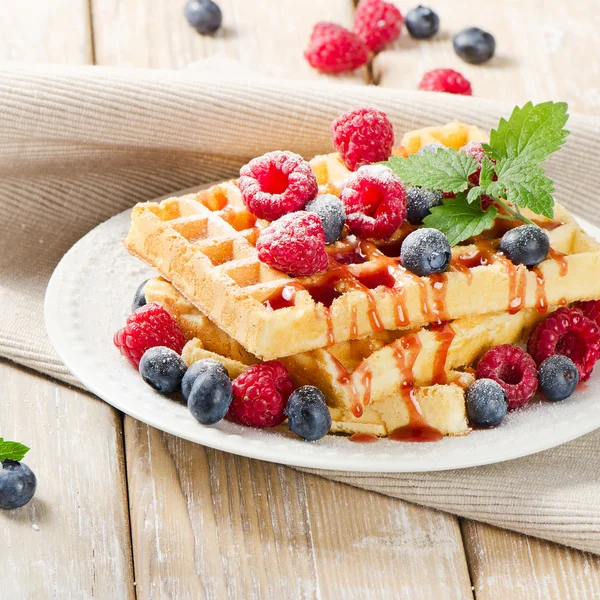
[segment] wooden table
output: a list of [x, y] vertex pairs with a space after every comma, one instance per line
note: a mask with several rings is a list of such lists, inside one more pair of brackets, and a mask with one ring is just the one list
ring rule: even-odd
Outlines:
[[[301, 473], [288, 468], [238, 457], [198, 446], [162, 433], [117, 412], [102, 401], [1, 361], [1, 435], [33, 445], [28, 462], [38, 474], [40, 484], [36, 499], [25, 509], [0, 514], [0, 598], [199, 598], [436, 598], [568, 598], [579, 599], [600, 597], [600, 558]], [[226, 25], [215, 38], [201, 37], [188, 27], [182, 15], [183, 0], [32, 0], [2, 5], [0, 59], [44, 62], [178, 68], [214, 54], [236, 58], [249, 68], [276, 76], [307, 79], [318, 77], [306, 64], [301, 53], [314, 21], [327, 19], [350, 25], [354, 8], [351, 0], [221, 0]], [[472, 80], [475, 95], [517, 101], [559, 99], [570, 102], [572, 110], [597, 114], [600, 106], [600, 63], [597, 59], [598, 9], [592, 0], [578, 2], [430, 0], [442, 18], [443, 30], [435, 41], [418, 43], [405, 34], [394, 48], [379, 55], [370, 67], [344, 79], [361, 84], [415, 88], [424, 70], [443, 66], [456, 67]], [[451, 49], [451, 34], [468, 25], [480, 25], [496, 34], [499, 52], [490, 66], [472, 67], [460, 62]], [[397, 3], [404, 12], [417, 3], [401, 0]]]

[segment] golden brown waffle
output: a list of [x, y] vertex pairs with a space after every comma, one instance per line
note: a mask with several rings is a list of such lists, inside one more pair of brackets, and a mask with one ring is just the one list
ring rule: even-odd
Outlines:
[[[468, 431], [465, 415], [463, 389], [472, 383], [473, 375], [455, 370], [475, 363], [477, 358], [491, 346], [518, 341], [543, 315], [530, 308], [513, 315], [506, 313], [460, 319], [441, 327], [417, 330], [413, 332], [387, 331], [359, 340], [355, 340], [281, 359], [298, 385], [316, 385], [325, 394], [334, 418], [334, 430], [355, 433], [359, 432], [383, 435], [406, 425], [418, 415], [418, 407], [423, 413], [423, 422], [447, 435], [458, 435]], [[258, 359], [245, 351], [242, 346], [213, 324], [167, 282], [161, 278], [150, 280], [144, 288], [148, 302], [158, 302], [175, 317], [189, 342], [182, 354], [188, 365], [202, 358], [213, 358], [224, 363], [233, 378]], [[417, 413], [409, 414], [412, 406]]]
[[[261, 225], [243, 206], [238, 188], [231, 181], [198, 193], [154, 203], [139, 204], [133, 209], [131, 229], [124, 243], [132, 253], [153, 266], [205, 314], [251, 353], [263, 359], [280, 358], [387, 330], [412, 329], [434, 322], [452, 320], [467, 316], [520, 310], [600, 297], [600, 279], [588, 274], [600, 272], [600, 245], [584, 233], [564, 208], [556, 205], [554, 221], [540, 220], [539, 224], [548, 230], [552, 249], [550, 257], [531, 270], [514, 264], [495, 251], [499, 238], [511, 222], [498, 219], [498, 227], [475, 244], [454, 246], [451, 268], [446, 273], [421, 278], [403, 269], [391, 255], [398, 255], [399, 242], [407, 230], [400, 230], [390, 243], [359, 242], [351, 236], [327, 248], [331, 258], [329, 270], [324, 274], [307, 277], [292, 278], [259, 261], [254, 245]], [[324, 173], [337, 182], [342, 167], [336, 154], [314, 159], [313, 164], [321, 184]]]

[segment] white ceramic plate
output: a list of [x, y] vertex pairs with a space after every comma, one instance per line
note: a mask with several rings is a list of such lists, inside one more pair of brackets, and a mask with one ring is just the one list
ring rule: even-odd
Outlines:
[[[112, 342], [114, 332], [122, 327], [129, 312], [135, 290], [141, 282], [156, 273], [127, 254], [121, 243], [129, 226], [129, 210], [100, 225], [75, 244], [58, 265], [49, 283], [45, 301], [45, 320], [50, 339], [61, 358], [74, 375], [93, 392], [115, 407], [149, 425], [194, 442], [244, 456], [296, 466], [347, 471], [382, 472], [414, 472], [453, 469], [500, 462], [545, 450], [576, 438], [600, 427], [600, 368], [582, 390], [563, 403], [534, 402], [524, 409], [510, 413], [499, 428], [487, 431], [475, 431], [466, 437], [446, 438], [436, 443], [406, 443], [383, 440], [370, 444], [356, 444], [341, 436], [327, 436], [318, 442], [306, 443], [291, 434], [245, 427], [224, 421], [213, 427], [203, 426], [194, 420], [183, 403], [158, 394], [143, 382], [136, 371], [119, 354]], [[600, 239], [600, 229], [582, 221], [587, 231]]]

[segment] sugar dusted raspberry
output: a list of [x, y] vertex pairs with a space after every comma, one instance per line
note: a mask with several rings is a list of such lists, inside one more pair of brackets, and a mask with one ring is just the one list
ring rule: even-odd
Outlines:
[[163, 309], [158, 303], [151, 303], [141, 307], [127, 318], [126, 326], [114, 334], [114, 343], [121, 353], [131, 364], [137, 368], [143, 355], [148, 349], [160, 346], [164, 346], [180, 354], [186, 342], [184, 335], [178, 325], [168, 312]]
[[437, 69], [425, 73], [419, 85], [419, 90], [442, 92], [463, 95], [472, 95], [472, 90], [470, 82], [460, 73], [451, 69]]
[[587, 380], [590, 376], [595, 363], [600, 357], [600, 328], [596, 322], [585, 316], [581, 309], [572, 307], [561, 307], [546, 317], [536, 328], [529, 339], [528, 350], [538, 365], [551, 355], [564, 355], [571, 359], [578, 368], [581, 382]]
[[402, 25], [404, 21], [402, 15], [396, 6], [388, 2], [381, 0], [361, 0], [356, 9], [354, 23], [354, 31], [364, 42], [372, 52], [378, 52], [384, 48], [387, 44], [393, 42], [400, 36]]
[[343, 114], [334, 121], [331, 127], [333, 146], [339, 153], [345, 165], [353, 171], [362, 166], [373, 163], [386, 160], [391, 154], [394, 141], [394, 133], [392, 125], [384, 112], [365, 107], [352, 110]]
[[502, 386], [506, 394], [509, 409], [513, 409], [527, 404], [535, 394], [538, 384], [536, 364], [530, 355], [517, 346], [505, 344], [490, 349], [480, 360], [477, 369], [477, 379], [487, 378], [495, 381]]
[[593, 321], [600, 327], [600, 300], [592, 300], [590, 301], [583, 301], [575, 303], [573, 306], [580, 309], [586, 317]]
[[244, 425], [259, 427], [273, 427], [282, 423], [285, 419], [284, 411], [289, 397], [294, 390], [294, 385], [285, 366], [277, 360], [251, 365], [247, 370], [233, 381], [233, 398], [227, 416], [231, 420]]
[[346, 222], [352, 232], [362, 238], [386, 238], [391, 236], [398, 228], [405, 219], [407, 203], [405, 188], [400, 179], [388, 168], [382, 165], [368, 165], [360, 168], [348, 177], [342, 189], [340, 197], [344, 203], [347, 217]]
[[259, 260], [289, 275], [300, 276], [311, 275], [325, 270], [328, 265], [328, 256], [325, 250], [326, 240], [324, 231], [320, 217], [314, 213], [299, 211], [285, 215], [261, 231], [256, 244]]
[[368, 49], [359, 36], [339, 25], [328, 22], [319, 22], [314, 26], [308, 46], [303, 55], [312, 67], [324, 73], [334, 74], [354, 70], [366, 64], [368, 60]]
[[241, 168], [238, 184], [242, 194], [242, 199], [248, 210], [258, 217], [269, 220], [274, 220], [287, 213], [303, 209], [307, 202], [315, 198], [318, 192], [318, 186], [316, 178], [308, 162], [298, 155], [288, 151], [274, 151], [254, 159]]

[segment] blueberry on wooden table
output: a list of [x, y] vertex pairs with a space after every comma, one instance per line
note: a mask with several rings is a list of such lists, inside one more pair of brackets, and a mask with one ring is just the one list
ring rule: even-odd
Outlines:
[[2, 467], [0, 470], [0, 509], [13, 509], [22, 507], [32, 499], [35, 493], [37, 486], [37, 478], [31, 469], [26, 464], [13, 460], [7, 459], [2, 461]]
[[215, 33], [221, 27], [222, 21], [222, 14], [221, 10], [217, 4], [211, 0], [188, 0], [185, 5], [184, 10], [185, 17], [190, 25], [199, 33], [205, 35]]
[[409, 11], [406, 17], [406, 26], [409, 33], [413, 38], [420, 39], [428, 39], [432, 37], [438, 32], [440, 23], [439, 16], [432, 10], [426, 7], [421, 5]]
[[464, 61], [471, 64], [481, 64], [486, 62], [492, 58], [495, 52], [496, 44], [494, 36], [488, 32], [476, 27], [469, 27], [459, 32], [455, 37], [453, 43], [456, 54]]

